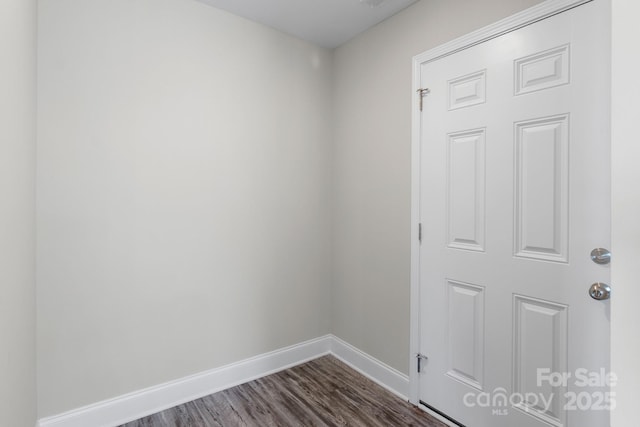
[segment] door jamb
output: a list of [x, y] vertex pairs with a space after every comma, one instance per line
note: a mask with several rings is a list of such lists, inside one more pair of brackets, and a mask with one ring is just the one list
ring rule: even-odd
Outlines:
[[410, 292], [410, 322], [409, 401], [415, 405], [419, 405], [419, 385], [418, 360], [416, 356], [420, 354], [420, 264], [420, 242], [418, 238], [419, 234], [420, 212], [420, 154], [421, 112], [418, 107], [419, 97], [424, 94], [416, 92], [422, 88], [420, 70], [422, 65], [482, 43], [536, 22], [594, 0], [547, 0], [537, 5], [485, 27], [417, 55], [413, 57], [412, 66], [412, 130], [411, 153], [411, 262], [410, 279], [411, 283]]

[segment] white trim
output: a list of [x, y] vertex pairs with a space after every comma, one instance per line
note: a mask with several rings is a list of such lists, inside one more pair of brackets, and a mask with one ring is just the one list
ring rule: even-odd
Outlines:
[[414, 57], [414, 62], [423, 63], [439, 59], [470, 47], [487, 41], [549, 17], [589, 2], [594, 0], [548, 0], [537, 5], [468, 34], [429, 50]]
[[365, 376], [369, 378], [404, 400], [408, 401], [409, 381], [409, 377], [402, 373], [378, 360], [335, 336], [332, 336], [331, 354]]
[[413, 59], [413, 75], [412, 100], [416, 103], [412, 105], [411, 186], [411, 264], [410, 278], [411, 282], [410, 305], [410, 370], [409, 401], [415, 405], [419, 404], [419, 375], [417, 371], [417, 361], [415, 355], [420, 352], [420, 279], [419, 275], [420, 247], [417, 237], [418, 224], [420, 223], [420, 154], [421, 114], [417, 107], [418, 97], [417, 90], [422, 88], [420, 71], [423, 64], [433, 61], [487, 41], [565, 11], [594, 0], [548, 0], [544, 2], [478, 30], [417, 55]]
[[306, 362], [328, 354], [332, 354], [353, 368], [406, 401], [410, 378], [333, 335], [330, 334], [214, 369], [127, 394], [39, 420], [38, 427], [111, 427], [126, 423], [143, 417], [208, 395]]
[[410, 263], [410, 328], [409, 369], [409, 401], [416, 405], [419, 401], [419, 386], [416, 355], [420, 353], [420, 270], [419, 266], [420, 244], [418, 238], [420, 218], [420, 191], [421, 173], [420, 168], [421, 146], [421, 113], [417, 107], [420, 101], [419, 97], [423, 95], [416, 92], [421, 86], [420, 70], [421, 62], [414, 56], [413, 65], [413, 92], [416, 101], [412, 106], [411, 177], [411, 215], [410, 224], [411, 228]]
[[110, 427], [119, 425], [172, 407], [294, 366], [330, 353], [332, 336], [328, 335], [314, 339], [214, 369], [148, 388], [80, 408], [58, 415], [39, 420], [38, 427]]

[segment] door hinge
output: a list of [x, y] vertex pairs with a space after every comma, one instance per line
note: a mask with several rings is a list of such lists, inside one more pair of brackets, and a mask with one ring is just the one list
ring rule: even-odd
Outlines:
[[417, 92], [419, 100], [419, 110], [422, 111], [423, 109], [423, 97], [427, 95], [430, 91], [428, 88], [420, 88], [422, 89], [417, 89], [416, 93]]
[[420, 243], [422, 240], [422, 225], [420, 222], [418, 225], [418, 239]]
[[424, 361], [428, 360], [428, 357], [420, 353], [418, 353], [416, 354], [417, 362], [417, 372], [420, 373], [422, 369], [422, 362], [424, 359]]

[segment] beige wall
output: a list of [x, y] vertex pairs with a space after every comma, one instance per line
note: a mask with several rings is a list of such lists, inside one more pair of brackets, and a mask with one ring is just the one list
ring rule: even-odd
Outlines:
[[47, 416], [222, 365], [329, 333], [329, 242], [330, 52], [191, 0], [41, 0], [39, 34], [38, 269], [39, 415]]
[[334, 236], [333, 249], [332, 328], [336, 335], [400, 371], [407, 373], [409, 360], [410, 223], [410, 154], [412, 56], [536, 4], [540, 0], [482, 0], [422, 0], [414, 5], [337, 49], [334, 58], [334, 85], [333, 224]]
[[0, 231], [0, 426], [33, 426], [36, 420], [35, 335], [35, 251], [34, 194], [36, 125], [36, 0], [3, 0], [0, 4]]
[[617, 408], [612, 414], [612, 427], [632, 427], [638, 424], [637, 406], [640, 395], [640, 367], [638, 363], [640, 352], [640, 339], [636, 328], [640, 323], [640, 311], [637, 307], [640, 300], [640, 220], [640, 192], [638, 188], [640, 181], [640, 169], [638, 165], [640, 150], [636, 130], [639, 112], [640, 86], [632, 84], [640, 73], [640, 56], [637, 45], [640, 35], [640, 28], [637, 24], [637, 18], [640, 14], [640, 4], [635, 0], [612, 0], [613, 41], [612, 60], [612, 169], [613, 173], [612, 260], [612, 370], [620, 378], [615, 388]]

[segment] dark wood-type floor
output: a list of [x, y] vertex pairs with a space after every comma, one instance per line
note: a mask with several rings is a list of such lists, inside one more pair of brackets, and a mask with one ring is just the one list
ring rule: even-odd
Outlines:
[[331, 356], [325, 356], [304, 364], [280, 372], [164, 411], [126, 424], [121, 427], [160, 427], [265, 426], [361, 426], [365, 427], [382, 426], [415, 426], [442, 427], [446, 426], [388, 391]]

